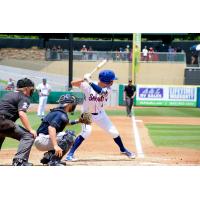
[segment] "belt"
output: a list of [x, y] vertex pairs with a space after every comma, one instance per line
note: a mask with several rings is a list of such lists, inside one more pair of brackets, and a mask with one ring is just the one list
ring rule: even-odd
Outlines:
[[101, 113], [102, 111], [97, 112], [99, 113], [90, 113], [93, 115], [97, 115]]

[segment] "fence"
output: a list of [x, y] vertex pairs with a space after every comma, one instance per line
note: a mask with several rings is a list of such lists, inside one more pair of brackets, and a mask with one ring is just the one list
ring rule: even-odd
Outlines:
[[[76, 60], [96, 61], [104, 59], [115, 61], [132, 61], [132, 53], [130, 52], [122, 52], [114, 51], [116, 52], [100, 51], [90, 51], [84, 52], [78, 51], [74, 51], [73, 54], [73, 59]], [[186, 57], [185, 53], [179, 53], [175, 52], [171, 53], [155, 52], [150, 52], [146, 55], [148, 56], [143, 56], [143, 53], [141, 53], [140, 60], [142, 62], [186, 62]], [[69, 54], [68, 50], [60, 51], [53, 50], [47, 49], [46, 53], [45, 54], [46, 60], [51, 61], [68, 60], [69, 58]]]
[[[78, 105], [79, 104], [82, 104], [83, 100], [84, 97], [82, 92], [74, 92], [66, 91], [64, 92], [54, 91], [52, 92], [51, 92], [48, 98], [48, 103], [53, 104], [57, 104], [57, 102], [58, 100], [61, 95], [70, 94], [75, 96], [77, 100]], [[39, 103], [39, 97], [37, 92], [34, 92], [31, 98], [29, 99], [31, 99], [31, 103]], [[13, 91], [4, 90], [0, 90], [0, 99], [6, 94], [10, 92], [11, 92]]]

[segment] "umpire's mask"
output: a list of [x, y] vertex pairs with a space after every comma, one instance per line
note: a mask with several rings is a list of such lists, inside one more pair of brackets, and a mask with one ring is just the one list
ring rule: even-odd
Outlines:
[[30, 98], [33, 94], [35, 89], [34, 88], [30, 88]]

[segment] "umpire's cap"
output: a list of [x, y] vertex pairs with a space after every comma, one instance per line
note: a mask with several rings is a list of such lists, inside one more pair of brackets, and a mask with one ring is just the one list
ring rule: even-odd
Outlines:
[[76, 97], [70, 94], [66, 94], [61, 96], [60, 97], [58, 101], [57, 101], [60, 105], [62, 107], [66, 106], [68, 104], [77, 104], [77, 102]]
[[34, 82], [31, 80], [27, 78], [24, 78], [17, 81], [17, 88], [31, 87], [34, 87]]
[[115, 74], [112, 70], [104, 70], [100, 72], [99, 75], [99, 80], [104, 83], [108, 84], [112, 81], [115, 80], [117, 80], [117, 78]]

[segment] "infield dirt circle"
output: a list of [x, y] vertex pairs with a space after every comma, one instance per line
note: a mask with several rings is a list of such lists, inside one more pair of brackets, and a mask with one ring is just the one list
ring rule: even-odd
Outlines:
[[[149, 137], [147, 128], [145, 126], [146, 123], [176, 124], [200, 124], [200, 119], [196, 118], [156, 117], [137, 117], [136, 122], [144, 155], [144, 158], [140, 158], [139, 154], [135, 159], [131, 160], [124, 155], [120, 154], [119, 150], [117, 146], [109, 135], [97, 126], [93, 124], [92, 134], [80, 147], [76, 152], [76, 156], [79, 160], [75, 162], [67, 162], [68, 166], [78, 165], [97, 166], [118, 166], [153, 165], [200, 165], [200, 150], [195, 150], [183, 148], [155, 147], [154, 145]], [[111, 116], [110, 118], [115, 125], [118, 129], [124, 143], [126, 147], [132, 151], [137, 153], [137, 150], [135, 146], [134, 134], [133, 130], [132, 119], [128, 117], [124, 116]], [[17, 149], [8, 149], [0, 151], [0, 165], [8, 165], [10, 164], [15, 153]], [[33, 146], [30, 157], [30, 162], [32, 162], [36, 165], [41, 165], [40, 160], [44, 152], [40, 152]]]

